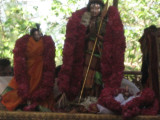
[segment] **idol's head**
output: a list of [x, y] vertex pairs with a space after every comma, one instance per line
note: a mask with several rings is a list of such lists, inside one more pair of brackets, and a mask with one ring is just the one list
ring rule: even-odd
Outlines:
[[102, 0], [90, 0], [87, 6], [88, 11], [90, 12], [92, 17], [96, 17], [100, 15], [102, 10], [104, 6], [104, 4]]
[[38, 27], [36, 28], [32, 28], [30, 32], [30, 34], [34, 39], [35, 41], [39, 41], [42, 35], [41, 31], [40, 30], [40, 25], [39, 24], [35, 25]]

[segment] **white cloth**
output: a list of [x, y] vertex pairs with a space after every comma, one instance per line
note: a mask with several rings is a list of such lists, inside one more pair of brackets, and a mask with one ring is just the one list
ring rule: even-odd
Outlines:
[[121, 88], [124, 88], [125, 89], [127, 85], [129, 89], [129, 92], [133, 94], [133, 95], [137, 95], [138, 91], [139, 93], [140, 91], [136, 85], [132, 82], [126, 79], [123, 79], [121, 83]]
[[0, 93], [1, 95], [4, 90], [8, 85], [12, 78], [12, 76], [0, 76]]
[[[121, 84], [121, 88], [124, 88], [125, 89], [127, 85], [129, 89], [129, 92], [133, 94], [134, 95], [125, 100], [123, 96], [123, 94], [119, 93], [121, 94], [119, 94], [115, 97], [114, 98], [115, 100], [121, 103], [121, 105], [124, 105], [136, 97], [138, 97], [137, 94], [137, 93], [141, 91], [136, 87], [136, 85], [130, 81], [126, 79], [123, 79]], [[112, 114], [114, 113], [110, 110], [98, 104], [97, 103], [97, 107], [99, 111], [99, 114]]]
[[98, 104], [97, 103], [97, 107], [99, 111], [98, 113], [101, 114], [112, 114], [114, 113], [110, 110]]
[[119, 95], [115, 97], [115, 100], [121, 103], [121, 105], [125, 105], [126, 104], [130, 101], [136, 97], [138, 96], [131, 96], [127, 99], [125, 101], [123, 94], [119, 93], [121, 94], [117, 94]]
[[121, 93], [117, 95], [114, 99], [119, 102], [122, 103], [125, 101], [124, 96], [123, 98], [123, 93], [122, 95]]
[[[132, 96], [130, 97], [126, 100], [124, 99], [123, 94], [118, 94], [114, 99], [119, 102], [122, 104], [120, 105], [124, 105], [130, 101], [137, 96]], [[98, 113], [101, 114], [114, 114], [112, 111], [98, 104], [97, 103], [97, 107], [99, 111]]]

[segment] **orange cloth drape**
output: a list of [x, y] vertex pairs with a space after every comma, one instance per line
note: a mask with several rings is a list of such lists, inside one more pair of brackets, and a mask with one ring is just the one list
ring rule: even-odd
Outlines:
[[[30, 95], [37, 89], [42, 78], [43, 66], [43, 49], [44, 51], [43, 41], [42, 39], [37, 42], [36, 42], [31, 36], [27, 44], [27, 50], [25, 54], [26, 54], [27, 58], [27, 69], [28, 73], [30, 80], [29, 78], [30, 88]], [[13, 78], [9, 84], [8, 86], [12, 88], [13, 88], [13, 90], [9, 92], [2, 96], [2, 101], [1, 101], [4, 106], [9, 110], [14, 110], [19, 104], [23, 103], [23, 102], [20, 96], [19, 97], [17, 93], [18, 89], [17, 84], [15, 79], [13, 76]], [[50, 109], [53, 109], [54, 100], [52, 95], [50, 95], [52, 96], [45, 100], [47, 101], [43, 101], [40, 103], [39, 104]]]

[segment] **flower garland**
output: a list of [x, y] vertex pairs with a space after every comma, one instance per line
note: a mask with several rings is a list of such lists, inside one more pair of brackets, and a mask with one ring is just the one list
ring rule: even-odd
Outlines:
[[29, 94], [28, 96], [29, 90], [29, 84], [27, 72], [26, 54], [25, 56], [28, 41], [30, 36], [28, 35], [26, 35], [16, 41], [15, 47], [13, 51], [14, 55], [14, 76], [18, 85], [18, 95], [22, 97], [23, 100], [24, 98], [24, 100], [28, 98]]
[[110, 87], [119, 88], [121, 84], [122, 78], [123, 80], [124, 62], [124, 54], [126, 45], [125, 44], [125, 40], [123, 26], [119, 13], [116, 7], [110, 7], [108, 11], [108, 21], [106, 27], [106, 33], [104, 37], [103, 49], [101, 63], [102, 78], [105, 88]]
[[84, 9], [82, 9], [72, 14], [72, 16], [69, 20], [68, 24], [67, 25], [66, 38], [63, 51], [63, 64], [61, 68], [61, 70], [58, 77], [58, 85], [61, 92], [65, 92], [66, 93], [69, 100], [71, 100], [75, 98], [80, 90], [83, 73], [83, 69], [84, 53], [85, 40], [86, 28], [84, 25], [80, 24], [81, 18], [83, 14], [86, 10], [86, 8]]
[[109, 109], [115, 113], [120, 114], [122, 114], [124, 119], [130, 118], [139, 115], [154, 115], [158, 114], [159, 106], [158, 100], [155, 98], [155, 94], [154, 94], [153, 90], [152, 90], [148, 88], [144, 89], [140, 94], [139, 92], [139, 96], [134, 98], [133, 100], [129, 101], [126, 105], [122, 106], [120, 103], [113, 98], [124, 91], [124, 89], [105, 88], [102, 92], [101, 96], [99, 97], [98, 104], [99, 104]]
[[121, 82], [123, 77], [124, 65], [124, 54], [126, 45], [125, 44], [125, 40], [123, 26], [118, 10], [116, 7], [110, 7], [108, 11], [108, 20], [106, 28], [106, 33], [104, 37], [104, 41], [103, 46], [104, 48], [102, 54], [101, 64], [102, 78], [104, 85], [105, 88], [101, 91], [101, 94], [99, 98], [98, 103], [104, 106], [118, 114], [120, 114], [122, 110], [120, 102], [118, 102], [113, 98], [117, 95], [123, 91], [120, 88]]
[[155, 97], [154, 91], [149, 88], [144, 89], [141, 93], [140, 96], [135, 98], [129, 102], [124, 106], [123, 105], [123, 109], [122, 111], [123, 117], [124, 119], [133, 117], [137, 115], [157, 115], [159, 110], [159, 105], [158, 101]]
[[118, 114], [120, 114], [122, 109], [121, 106], [120, 102], [117, 101], [113, 98], [116, 96], [120, 93], [121, 93], [125, 90], [123, 89], [118, 89], [110, 88], [106, 88], [102, 90], [102, 94], [100, 96], [98, 100], [98, 103], [103, 106], [104, 106], [114, 112]]
[[53, 90], [54, 80], [55, 64], [54, 60], [55, 54], [55, 46], [53, 41], [51, 37], [49, 36], [44, 36], [42, 37], [44, 45], [44, 63], [43, 70], [42, 81], [39, 86], [39, 90], [38, 88], [31, 96], [29, 93], [29, 79], [27, 73], [26, 55], [25, 55], [27, 47], [27, 44], [30, 37], [30, 35], [26, 35], [16, 41], [16, 43], [15, 47], [13, 51], [14, 53], [14, 72], [16, 81], [18, 85], [18, 95], [23, 98], [22, 99], [26, 100], [30, 100], [34, 103], [37, 103], [38, 101], [42, 101], [46, 99], [51, 93]]

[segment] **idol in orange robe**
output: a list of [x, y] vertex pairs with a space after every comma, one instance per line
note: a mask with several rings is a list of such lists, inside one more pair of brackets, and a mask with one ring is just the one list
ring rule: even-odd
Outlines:
[[36, 41], [36, 34], [35, 37], [33, 32], [33, 35], [26, 35], [21, 38], [17, 41], [13, 53], [14, 51], [14, 76], [7, 88], [3, 93], [1, 102], [7, 109], [11, 111], [16, 109], [19, 105], [23, 104], [27, 105], [22, 109], [27, 111], [34, 110], [37, 106], [42, 105], [40, 106], [50, 109], [52, 112], [54, 109], [54, 101], [53, 92], [54, 80], [55, 64], [54, 60], [55, 54], [55, 48], [54, 43], [51, 37], [49, 36], [41, 36], [40, 35], [39, 40]]

